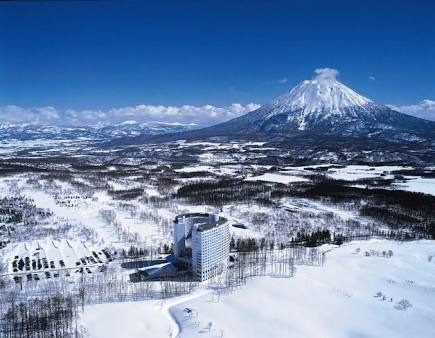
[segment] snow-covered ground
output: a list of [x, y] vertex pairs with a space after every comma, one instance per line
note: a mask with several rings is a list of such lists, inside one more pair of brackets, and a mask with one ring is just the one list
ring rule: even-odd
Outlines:
[[262, 175], [249, 177], [244, 180], [249, 181], [262, 181], [280, 183], [286, 184], [298, 182], [304, 182], [309, 181], [308, 179], [301, 177], [290, 175], [284, 175], [273, 173], [266, 173]]
[[152, 337], [170, 337], [172, 331], [171, 320], [166, 314], [161, 302], [157, 301], [143, 301], [141, 302], [130, 302], [102, 304], [87, 306], [81, 316], [81, 325], [84, 326], [91, 337], [117, 337], [133, 338]]
[[[402, 243], [387, 241], [374, 240], [367, 242], [356, 242], [328, 252], [325, 266], [321, 268], [298, 265], [296, 275], [293, 279], [276, 279], [268, 277], [258, 277], [234, 293], [221, 296], [218, 302], [216, 296], [208, 295], [177, 306], [172, 309], [174, 315], [182, 325], [181, 337], [217, 336], [232, 337], [409, 337], [432, 337], [435, 317], [435, 266], [435, 241], [426, 241]], [[196, 318], [190, 319], [184, 311], [187, 306], [198, 314]], [[393, 250], [393, 257], [387, 258], [382, 256], [382, 251]], [[381, 254], [366, 256], [365, 252], [372, 252]], [[212, 323], [210, 334], [206, 327]]]
[[328, 170], [327, 175], [332, 178], [345, 180], [352, 181], [361, 179], [374, 178], [384, 175], [384, 178], [392, 178], [393, 176], [389, 174], [390, 172], [405, 169], [413, 169], [409, 167], [395, 166], [378, 166], [356, 165], [350, 165], [343, 168], [336, 168]]
[[[86, 244], [79, 241], [62, 239], [63, 240], [41, 240], [23, 243], [23, 242], [11, 246], [11, 252], [4, 257], [7, 264], [7, 273], [11, 275], [20, 274], [33, 274], [32, 278], [38, 275], [38, 279], [43, 278], [43, 273], [50, 272], [57, 272], [69, 269], [91, 268], [91, 270], [108, 262], [107, 256], [99, 249]], [[27, 259], [29, 263], [25, 264]]]
[[435, 196], [435, 178], [430, 178], [418, 177], [415, 176], [411, 177], [406, 177], [410, 179], [409, 180], [403, 183], [397, 183], [393, 185], [399, 189], [414, 192], [418, 192], [433, 195]]
[[[182, 298], [176, 298], [163, 305], [155, 301], [88, 306], [82, 316], [82, 323], [93, 337], [172, 337], [177, 331], [165, 311], [169, 311], [181, 329], [178, 337], [380, 337], [433, 337], [433, 326], [435, 315], [435, 241], [397, 242], [382, 240], [373, 240], [350, 243], [327, 253], [326, 264], [322, 267], [297, 266], [296, 277], [289, 279], [265, 277], [257, 277], [233, 293], [217, 296], [210, 291], [204, 295], [205, 285], [184, 302]], [[388, 257], [389, 249], [394, 255]], [[186, 308], [192, 311], [189, 315]]]
[[[131, 202], [134, 211], [133, 215], [129, 210], [120, 206], [120, 202], [112, 198], [106, 191], [94, 191], [91, 196], [85, 198], [79, 193], [69, 183], [58, 181], [56, 187], [50, 190], [33, 187], [26, 182], [26, 176], [15, 176], [14, 179], [0, 178], [0, 196], [9, 196], [17, 192], [26, 197], [32, 199], [36, 207], [47, 209], [54, 213], [51, 222], [58, 218], [71, 223], [82, 225], [92, 230], [96, 237], [95, 241], [102, 245], [110, 245], [119, 240], [115, 228], [102, 217], [102, 212], [113, 211], [116, 215], [112, 222], [119, 225], [119, 228], [130, 234], [136, 234], [139, 241], [148, 245], [158, 242], [170, 234], [163, 234], [156, 223], [139, 218], [142, 213], [158, 214], [169, 222], [176, 215], [162, 208], [157, 211], [146, 205], [135, 201]], [[149, 187], [144, 190], [148, 196], [157, 196], [159, 192]], [[116, 184], [118, 189], [130, 189], [132, 185], [127, 182], [124, 186], [119, 180]], [[66, 201], [70, 204], [62, 203]]]

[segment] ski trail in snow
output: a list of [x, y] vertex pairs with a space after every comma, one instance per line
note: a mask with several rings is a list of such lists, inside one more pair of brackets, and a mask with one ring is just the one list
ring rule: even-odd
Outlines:
[[163, 308], [170, 321], [171, 325], [170, 338], [178, 338], [182, 330], [182, 327], [180, 322], [171, 310], [174, 307], [183, 303], [193, 300], [202, 296], [210, 292], [209, 290], [201, 290], [185, 296], [178, 297], [174, 301], [164, 304]]

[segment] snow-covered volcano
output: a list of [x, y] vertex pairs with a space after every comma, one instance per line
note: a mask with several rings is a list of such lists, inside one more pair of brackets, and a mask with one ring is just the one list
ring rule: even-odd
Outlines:
[[211, 127], [172, 134], [127, 139], [121, 140], [124, 144], [156, 143], [180, 140], [211, 140], [215, 141], [242, 140], [253, 140], [270, 142], [282, 149], [287, 149], [288, 153], [276, 151], [273, 156], [270, 154], [264, 158], [264, 164], [277, 163], [302, 163], [306, 161], [334, 161], [338, 163], [410, 163], [420, 165], [433, 165], [435, 158], [435, 122], [422, 119], [401, 113], [381, 104], [375, 102], [357, 93], [337, 80], [337, 71], [330, 69], [319, 69], [313, 79], [301, 82], [288, 92], [255, 110], [239, 117]]
[[375, 138], [384, 138], [396, 141], [434, 141], [435, 123], [397, 112], [386, 106], [377, 103], [357, 93], [336, 79], [338, 72], [332, 68], [316, 69], [316, 76], [312, 79], [301, 82], [287, 93], [275, 99], [252, 112], [221, 124], [195, 132], [192, 134], [213, 136], [249, 134], [277, 137], [290, 137], [304, 133], [320, 135], [368, 137]]
[[352, 113], [358, 110], [370, 110], [374, 105], [371, 100], [357, 93], [343, 84], [336, 80], [333, 70], [324, 69], [318, 71], [318, 76], [311, 80], [305, 80], [283, 95], [271, 102], [265, 107], [268, 111], [264, 118], [266, 120], [278, 115], [291, 112], [293, 114], [288, 114], [288, 120], [293, 120], [299, 124], [299, 129], [304, 130], [307, 126], [309, 120], [317, 119], [317, 120], [341, 117], [342, 118], [356, 117], [358, 115]]

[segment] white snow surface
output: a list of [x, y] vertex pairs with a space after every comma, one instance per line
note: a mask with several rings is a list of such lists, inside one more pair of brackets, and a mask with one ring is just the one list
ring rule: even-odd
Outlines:
[[410, 179], [404, 183], [397, 183], [393, 185], [399, 189], [408, 191], [415, 192], [423, 193], [433, 195], [435, 196], [435, 179], [433, 178], [415, 177], [405, 177]]
[[277, 98], [272, 104], [274, 107], [273, 114], [275, 114], [302, 109], [308, 113], [325, 110], [339, 112], [342, 108], [354, 106], [362, 106], [373, 101], [357, 93], [348, 87], [336, 80], [324, 80], [316, 78], [312, 80], [305, 80], [293, 88], [287, 93]]
[[81, 323], [86, 329], [91, 337], [95, 338], [114, 337], [138, 338], [147, 337], [170, 337], [171, 327], [170, 318], [164, 314], [160, 303], [156, 301], [143, 301], [139, 302], [111, 303], [86, 306], [85, 311], [81, 316]]
[[[435, 314], [435, 261], [427, 258], [435, 253], [435, 241], [424, 241], [403, 243], [387, 241], [373, 240], [366, 242], [356, 242], [328, 252], [325, 267], [297, 266], [296, 277], [289, 279], [265, 277], [259, 277], [249, 281], [247, 285], [230, 294], [220, 296], [219, 302], [216, 295], [209, 294], [177, 306], [171, 310], [182, 326], [180, 337], [219, 337], [222, 332], [226, 338], [253, 337], [325, 337], [432, 337]], [[372, 250], [380, 252], [392, 250], [394, 254], [391, 258], [372, 256], [366, 257], [364, 253]], [[404, 310], [397, 309], [397, 303], [404, 299], [408, 300], [412, 306]], [[187, 307], [199, 314], [196, 319], [190, 319], [183, 310]], [[205, 328], [211, 321], [212, 325], [210, 332]], [[379, 292], [383, 293], [381, 297], [374, 297]], [[362, 252], [356, 253], [357, 248]]]
[[[152, 301], [87, 306], [81, 317], [81, 324], [87, 328], [91, 337], [184, 337], [220, 337], [233, 338], [249, 337], [253, 338], [310, 337], [334, 338], [349, 337], [415, 337], [428, 338], [433, 336], [433, 325], [435, 315], [435, 241], [398, 242], [382, 240], [354, 241], [326, 253], [326, 262], [323, 267], [297, 266], [295, 278], [257, 277], [233, 292], [219, 297], [206, 287], [205, 283], [191, 295], [172, 299], [165, 304]], [[405, 299], [411, 306], [405, 309], [398, 309], [398, 303]], [[382, 257], [382, 251], [393, 250], [392, 258]], [[188, 315], [185, 308], [192, 310], [193, 316]], [[323, 250], [332, 249], [325, 246]], [[366, 250], [371, 256], [365, 255]]]
[[287, 93], [279, 97], [266, 106], [271, 110], [265, 119], [268, 119], [276, 115], [288, 112], [299, 112], [300, 122], [300, 129], [304, 129], [305, 123], [305, 119], [308, 115], [313, 114], [324, 113], [323, 118], [327, 115], [343, 115], [348, 113], [344, 109], [352, 107], [364, 107], [373, 103], [371, 100], [357, 93], [348, 87], [338, 81], [333, 77], [318, 76], [311, 80], [305, 80], [293, 88]]
[[390, 173], [397, 170], [411, 169], [410, 167], [398, 166], [378, 166], [356, 165], [349, 165], [343, 168], [336, 168], [328, 170], [327, 173], [328, 176], [334, 179], [338, 179], [342, 180], [353, 181], [361, 179], [373, 178], [380, 177], [382, 174], [384, 178], [394, 178]]
[[308, 179], [301, 177], [290, 175], [283, 175], [272, 173], [265, 173], [265, 174], [257, 176], [252, 176], [245, 179], [247, 181], [260, 181], [271, 182], [287, 184], [292, 183], [309, 181]]
[[[63, 268], [73, 268], [77, 267], [76, 263], [82, 258], [93, 257], [92, 251], [98, 252], [99, 259], [103, 262], [107, 262], [106, 258], [98, 249], [90, 245], [77, 240], [70, 240], [62, 239], [56, 240], [47, 239], [43, 240], [37, 240], [29, 242], [22, 242], [13, 245], [13, 246], [10, 250], [10, 254], [4, 258], [10, 263], [17, 255], [19, 260], [28, 257], [31, 259], [41, 259], [45, 257], [50, 262], [51, 260], [54, 264], [55, 268], [49, 268], [52, 270], [59, 270]], [[33, 272], [40, 273], [47, 270], [41, 269], [33, 269], [33, 266], [30, 271]], [[13, 274], [12, 266], [8, 264], [8, 273]], [[63, 260], [65, 265], [63, 267], [59, 265], [59, 260]], [[88, 261], [87, 265], [93, 263]], [[97, 265], [96, 261], [93, 265]], [[23, 270], [20, 272], [24, 272], [27, 270]]]

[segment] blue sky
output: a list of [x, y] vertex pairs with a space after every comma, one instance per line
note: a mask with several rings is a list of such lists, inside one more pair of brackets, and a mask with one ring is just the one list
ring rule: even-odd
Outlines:
[[430, 1], [285, 1], [167, 1], [94, 1], [0, 2], [0, 107], [12, 106], [34, 111], [38, 107], [49, 107], [60, 110], [103, 112], [115, 108], [158, 105], [171, 106], [191, 105], [197, 107], [208, 105], [228, 108], [233, 103], [240, 103], [243, 107], [252, 102], [262, 104], [300, 82], [313, 76], [313, 70], [320, 67], [330, 67], [340, 70], [340, 80], [358, 92], [381, 103], [402, 106], [414, 105], [425, 99], [435, 99], [435, 3]]

